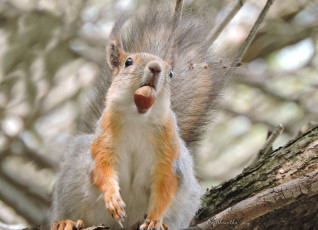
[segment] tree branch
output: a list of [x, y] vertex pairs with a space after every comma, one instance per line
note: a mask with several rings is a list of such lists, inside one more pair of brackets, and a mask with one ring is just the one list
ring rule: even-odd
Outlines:
[[260, 25], [264, 19], [274, 0], [267, 0], [267, 1], [264, 7], [256, 21], [247, 37], [244, 41], [233, 60], [231, 64], [231, 67], [226, 74], [225, 79], [229, 79], [230, 75], [231, 77], [235, 70], [234, 66], [235, 68], [241, 61], [247, 50], [254, 38], [257, 32]]
[[245, 4], [246, 0], [237, 0], [235, 3], [228, 12], [227, 14], [222, 20], [211, 32], [208, 38], [206, 40], [208, 45], [209, 43], [211, 47], [212, 46], [214, 42], [218, 37], [220, 34], [229, 23], [232, 19], [242, 7]]
[[308, 197], [318, 194], [318, 171], [307, 174], [303, 177], [293, 180], [262, 192], [254, 196], [244, 200], [221, 212], [204, 222], [194, 227], [188, 228], [188, 230], [203, 230], [212, 229], [216, 230], [229, 229], [229, 224], [236, 228], [236, 229], [253, 220], [274, 210], [295, 202], [300, 196], [304, 195]]
[[256, 160], [260, 158], [266, 158], [271, 151], [273, 143], [274, 143], [278, 136], [280, 136], [284, 129], [284, 128], [281, 124], [277, 126], [272, 133], [271, 132], [265, 143], [259, 152], [257, 156]]
[[[243, 172], [236, 177], [220, 185], [209, 190], [202, 198], [203, 202], [202, 207], [197, 214], [192, 225], [198, 225], [210, 219], [211, 217], [216, 216], [223, 211], [241, 202], [265, 191], [289, 182], [298, 178], [301, 178], [305, 175], [318, 171], [318, 127], [315, 128], [306, 132], [301, 136], [296, 139], [291, 141], [286, 145], [265, 156], [260, 158], [249, 167], [243, 170]], [[302, 215], [313, 215], [316, 211], [315, 206], [310, 209], [305, 208], [296, 211], [301, 214], [297, 217], [302, 218]], [[310, 202], [311, 198], [306, 196], [301, 202], [298, 198], [299, 205], [306, 202]], [[266, 218], [262, 221], [259, 221], [258, 224], [268, 222]], [[283, 214], [278, 212], [275, 218], [279, 222], [278, 214]], [[291, 221], [285, 223], [288, 230], [289, 224]], [[297, 223], [296, 219], [294, 215], [293, 221]], [[308, 223], [313, 225], [313, 221]], [[302, 222], [299, 218], [298, 223]]]

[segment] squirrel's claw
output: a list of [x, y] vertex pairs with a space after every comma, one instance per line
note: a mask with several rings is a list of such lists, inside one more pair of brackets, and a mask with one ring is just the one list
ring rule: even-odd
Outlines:
[[122, 213], [120, 216], [120, 219], [117, 221], [118, 223], [121, 227], [122, 229], [123, 227], [122, 222], [124, 222], [124, 220], [127, 216], [126, 213]]
[[118, 220], [117, 222], [121, 227], [122, 228], [123, 228], [122, 221], [123, 220]]
[[117, 193], [109, 194], [105, 194], [104, 196], [106, 207], [107, 210], [117, 223], [123, 228], [123, 223], [126, 216], [127, 216], [125, 210], [125, 205], [119, 193], [119, 192]]
[[76, 225], [77, 226], [75, 226], [77, 230], [79, 230], [85, 227], [84, 224], [83, 220], [79, 219], [78, 221], [77, 219]]

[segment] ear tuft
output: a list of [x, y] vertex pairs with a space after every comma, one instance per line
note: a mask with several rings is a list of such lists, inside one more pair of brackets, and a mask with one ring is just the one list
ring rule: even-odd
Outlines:
[[110, 68], [113, 72], [119, 69], [120, 65], [122, 65], [125, 60], [127, 56], [122, 47], [121, 36], [121, 29], [124, 24], [129, 17], [131, 15], [127, 13], [127, 14], [122, 15], [119, 19], [115, 24], [111, 32], [110, 37], [110, 42], [108, 46], [107, 47], [107, 61]]
[[119, 56], [118, 47], [115, 42], [111, 42], [108, 49], [108, 59], [109, 59], [108, 61], [111, 68], [114, 68], [119, 66], [120, 64], [119, 60]]
[[124, 61], [126, 57], [126, 53], [124, 51], [121, 47], [120, 43], [119, 43], [116, 41], [111, 41], [107, 49], [107, 61], [110, 68], [113, 71], [121, 66]]

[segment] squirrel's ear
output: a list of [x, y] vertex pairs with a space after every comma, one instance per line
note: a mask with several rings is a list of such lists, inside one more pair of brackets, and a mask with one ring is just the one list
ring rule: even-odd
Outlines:
[[115, 40], [116, 41], [111, 41], [109, 45], [107, 47], [107, 61], [109, 66], [112, 71], [114, 71], [120, 67], [123, 63], [125, 60], [127, 55], [126, 54], [122, 48], [120, 42]]
[[125, 22], [129, 17], [129, 14], [123, 14], [115, 24], [111, 32], [110, 37], [110, 42], [107, 47], [107, 61], [109, 66], [112, 71], [115, 71], [119, 69], [120, 65], [122, 65], [125, 60], [127, 56], [122, 47], [121, 36], [121, 29], [123, 26]]

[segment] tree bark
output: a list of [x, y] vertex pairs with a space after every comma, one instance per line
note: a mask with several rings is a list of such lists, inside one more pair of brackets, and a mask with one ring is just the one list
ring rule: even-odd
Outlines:
[[[301, 229], [315, 229], [318, 225], [318, 131], [318, 127], [316, 127], [291, 141], [285, 146], [278, 149], [265, 156], [262, 156], [235, 178], [209, 190], [202, 198], [203, 204], [192, 223], [194, 229]], [[236, 211], [240, 208], [240, 214]], [[267, 203], [262, 205], [263, 202]]]

